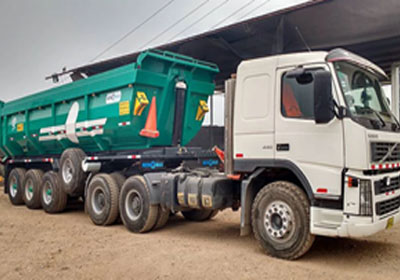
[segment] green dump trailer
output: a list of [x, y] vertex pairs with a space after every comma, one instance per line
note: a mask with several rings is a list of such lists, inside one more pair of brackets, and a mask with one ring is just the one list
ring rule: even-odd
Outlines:
[[[195, 60], [191, 58], [167, 52], [155, 51], [147, 51], [139, 55], [136, 62], [97, 75], [13, 101], [0, 104], [1, 121], [0, 132], [2, 153], [10, 158], [50, 155], [61, 155], [65, 149], [77, 147], [90, 154], [117, 151], [147, 149], [160, 146], [185, 145], [195, 136], [201, 127], [204, 115], [207, 111], [207, 100], [214, 90], [213, 78], [218, 71], [217, 65]], [[184, 96], [177, 94], [177, 86], [185, 89]], [[148, 118], [150, 130], [145, 129]]]

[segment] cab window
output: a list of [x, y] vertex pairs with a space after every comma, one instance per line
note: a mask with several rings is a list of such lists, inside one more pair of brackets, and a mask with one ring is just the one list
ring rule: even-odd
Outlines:
[[314, 86], [314, 82], [313, 73], [320, 69], [314, 69], [312, 70], [308, 70], [303, 74], [296, 77], [288, 76], [288, 73], [285, 73], [282, 78], [281, 101], [281, 111], [283, 116], [289, 118], [314, 119], [314, 94], [313, 90]]

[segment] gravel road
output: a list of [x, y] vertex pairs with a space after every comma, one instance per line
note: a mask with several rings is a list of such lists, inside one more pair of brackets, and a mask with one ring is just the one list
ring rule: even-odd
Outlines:
[[187, 222], [179, 215], [172, 217], [164, 229], [146, 234], [132, 234], [121, 225], [106, 227], [94, 226], [79, 204], [73, 205], [67, 212], [57, 215], [49, 215], [40, 210], [28, 210], [25, 206], [13, 207], [0, 187], [0, 279], [231, 279], [364, 279], [395, 279], [399, 278], [400, 262], [400, 225], [371, 237], [356, 240], [342, 239], [318, 238], [310, 252], [300, 260], [292, 262], [275, 259], [264, 255], [253, 237], [239, 237], [239, 213], [226, 210], [216, 216], [214, 220], [202, 223]]

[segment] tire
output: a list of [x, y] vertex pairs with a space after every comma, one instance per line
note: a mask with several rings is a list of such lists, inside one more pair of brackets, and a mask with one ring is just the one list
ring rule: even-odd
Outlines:
[[46, 213], [52, 214], [59, 213], [65, 210], [68, 200], [68, 195], [64, 191], [62, 187], [62, 183], [60, 177], [59, 179], [59, 174], [53, 171], [49, 171], [44, 174], [43, 179], [43, 183], [41, 189], [41, 193], [40, 198], [42, 207]]
[[252, 225], [254, 234], [261, 246], [268, 255], [278, 258], [292, 260], [297, 259], [304, 255], [311, 247], [314, 241], [314, 237], [310, 232], [310, 205], [306, 194], [297, 186], [291, 183], [282, 181], [277, 181], [267, 185], [260, 190], [255, 199], [252, 206]]
[[170, 213], [170, 211], [169, 210], [165, 210], [160, 207], [162, 206], [159, 206], [158, 213], [157, 221], [154, 227], [154, 230], [160, 229], [166, 225], [169, 219]]
[[10, 171], [10, 172], [8, 176], [7, 184], [8, 194], [10, 200], [13, 205], [22, 205], [24, 204], [23, 197], [23, 185], [26, 172], [26, 170], [22, 168], [15, 168]]
[[26, 206], [30, 209], [37, 209], [41, 208], [41, 190], [43, 179], [43, 171], [36, 169], [31, 169], [26, 172], [24, 181], [23, 186], [23, 199]]
[[132, 176], [126, 180], [121, 190], [120, 195], [119, 208], [122, 221], [128, 230], [137, 233], [142, 233], [150, 231], [153, 229], [157, 222], [159, 206], [150, 204], [150, 190], [142, 176]]
[[95, 175], [89, 184], [87, 192], [87, 196], [85, 201], [86, 209], [91, 219], [94, 224], [104, 226], [113, 224], [117, 220], [119, 213], [119, 205], [118, 201], [119, 197], [119, 188], [117, 183], [111, 175], [103, 173]]
[[60, 178], [62, 182], [62, 186], [65, 192], [70, 195], [82, 195], [84, 190], [85, 182], [87, 175], [82, 169], [82, 162], [86, 156], [86, 155], [81, 149], [77, 148], [69, 148], [62, 153], [60, 161], [60, 168], [59, 170]]
[[218, 212], [218, 210], [207, 210], [191, 209], [193, 210], [183, 211], [182, 210], [182, 214], [187, 220], [200, 222], [208, 220], [214, 217], [215, 217]]
[[[119, 190], [120, 191], [126, 179], [126, 177], [120, 172], [114, 172], [110, 174], [114, 179], [117, 183]], [[122, 224], [122, 220], [119, 214], [118, 217], [116, 221], [115, 220], [115, 224]]]
[[119, 191], [122, 187], [126, 179], [126, 178], [122, 173], [118, 172], [114, 172], [110, 174], [113, 178], [117, 184], [119, 189]]

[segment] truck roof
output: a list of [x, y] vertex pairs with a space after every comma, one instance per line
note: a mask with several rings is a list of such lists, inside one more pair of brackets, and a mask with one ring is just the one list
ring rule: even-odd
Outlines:
[[306, 62], [309, 63], [325, 63], [328, 52], [324, 51], [313, 51], [309, 52], [300, 52], [288, 54], [270, 56], [266, 57], [247, 60], [240, 62], [239, 68], [244, 65], [248, 64], [257, 63], [275, 63], [279, 67], [283, 67], [296, 66]]

